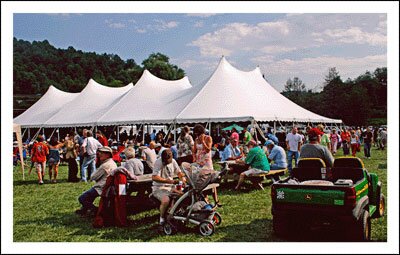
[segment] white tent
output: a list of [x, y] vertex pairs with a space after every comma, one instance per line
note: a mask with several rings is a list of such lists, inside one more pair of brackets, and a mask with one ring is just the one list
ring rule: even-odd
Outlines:
[[96, 125], [111, 125], [134, 124], [161, 124], [172, 123], [177, 115], [190, 100], [191, 98], [192, 87], [187, 77], [173, 81], [161, 79], [151, 74], [149, 71], [145, 70], [136, 85], [125, 95], [106, 113], [97, 121]]
[[277, 91], [266, 81], [263, 78], [259, 68], [246, 72], [236, 69], [223, 57], [215, 71], [210, 78], [197, 92], [189, 102], [176, 117], [176, 123], [216, 122], [243, 121], [279, 121], [304, 122], [341, 123], [341, 120], [327, 118], [319, 115], [307, 110], [291, 101]]
[[71, 101], [79, 95], [79, 93], [70, 93], [62, 91], [53, 86], [50, 86], [44, 95], [40, 99], [24, 112], [15, 118], [14, 119], [14, 123], [20, 124], [23, 127], [40, 127], [66, 104]]
[[20, 158], [21, 164], [21, 168], [22, 172], [23, 180], [25, 179], [24, 176], [24, 167], [23, 152], [22, 143], [21, 130], [21, 126], [19, 124], [13, 123], [13, 133], [16, 133], [16, 136], [18, 144]]
[[45, 122], [43, 126], [46, 127], [63, 127], [86, 126], [91, 126], [121, 98], [126, 93], [134, 86], [131, 83], [123, 87], [115, 88], [104, 86], [96, 82], [91, 78], [86, 87], [74, 99], [66, 104], [52, 117]]

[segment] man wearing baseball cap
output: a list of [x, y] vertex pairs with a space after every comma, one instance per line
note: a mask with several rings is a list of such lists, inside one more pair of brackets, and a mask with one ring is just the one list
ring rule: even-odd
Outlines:
[[309, 143], [302, 146], [300, 152], [300, 158], [321, 158], [325, 163], [327, 167], [332, 167], [333, 165], [334, 158], [328, 148], [325, 146], [320, 145], [321, 137], [324, 133], [317, 128], [313, 128], [309, 130], [308, 135], [309, 139]]
[[272, 160], [274, 163], [270, 165], [270, 169], [273, 170], [286, 169], [287, 167], [287, 163], [285, 150], [281, 147], [279, 145], [275, 145], [275, 143], [271, 140], [267, 140], [264, 145], [267, 147], [269, 155], [268, 154], [268, 159], [270, 162], [270, 164]]
[[93, 203], [95, 199], [101, 195], [103, 187], [105, 186], [107, 178], [112, 170], [118, 167], [114, 161], [113, 162], [112, 155], [113, 151], [109, 146], [105, 146], [98, 149], [96, 155], [99, 159], [100, 165], [95, 172], [91, 175], [90, 179], [96, 182], [91, 189], [84, 192], [78, 199], [82, 206], [81, 209], [76, 210], [76, 213], [83, 216], [86, 215], [95, 216], [97, 209]]

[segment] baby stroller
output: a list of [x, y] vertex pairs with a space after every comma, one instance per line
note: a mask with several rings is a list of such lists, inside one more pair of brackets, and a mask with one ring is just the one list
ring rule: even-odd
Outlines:
[[220, 225], [222, 221], [221, 215], [216, 211], [217, 205], [213, 206], [207, 203], [203, 191], [210, 189], [209, 184], [218, 183], [221, 181], [221, 177], [229, 170], [226, 166], [221, 172], [202, 168], [195, 164], [183, 163], [181, 167], [188, 181], [188, 185], [183, 190], [183, 195], [173, 194], [171, 201], [177, 199], [168, 213], [166, 222], [163, 227], [163, 230], [166, 235], [171, 235], [177, 232], [178, 228], [185, 226], [188, 222], [197, 225], [199, 231], [202, 236], [209, 236], [214, 233], [216, 225]]

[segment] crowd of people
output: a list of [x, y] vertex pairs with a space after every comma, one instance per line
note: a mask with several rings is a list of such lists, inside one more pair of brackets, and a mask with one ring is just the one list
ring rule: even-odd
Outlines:
[[[341, 147], [344, 155], [357, 156], [362, 144], [364, 145], [364, 158], [371, 159], [371, 150], [373, 146], [383, 150], [387, 142], [387, 128], [348, 128], [344, 129], [334, 128], [330, 130], [320, 124], [316, 126], [307, 126], [304, 131], [300, 130], [294, 125], [288, 133], [281, 129], [273, 133], [270, 127], [262, 136], [264, 140], [262, 144], [255, 136], [254, 129], [244, 128], [240, 133], [234, 128], [229, 131], [223, 131], [217, 135], [214, 130], [209, 133], [202, 125], [196, 124], [192, 132], [188, 126], [182, 127], [176, 143], [171, 135], [166, 136], [162, 129], [158, 134], [155, 129], [151, 134], [146, 133], [141, 141], [141, 134], [134, 136], [126, 136], [122, 143], [107, 138], [101, 130], [97, 130], [94, 138], [92, 130], [83, 129], [81, 134], [71, 132], [60, 142], [53, 136], [47, 142], [41, 134], [25, 150], [26, 156], [30, 155], [32, 163], [30, 171], [35, 167], [39, 185], [44, 184], [46, 168], [48, 164], [49, 181], [53, 184], [57, 182], [59, 164], [63, 158], [68, 164], [68, 182], [84, 182], [93, 181], [94, 185], [77, 198], [82, 207], [76, 213], [82, 215], [95, 214], [96, 208], [93, 203], [96, 198], [100, 196], [107, 178], [113, 170], [120, 166], [126, 169], [131, 177], [147, 174], [151, 174], [153, 183], [153, 196], [160, 201], [160, 226], [165, 222], [165, 213], [170, 201], [170, 194], [176, 192], [176, 185], [180, 180], [185, 186], [186, 180], [181, 170], [182, 163], [196, 164], [200, 168], [213, 170], [213, 159], [220, 161], [230, 161], [229, 168], [231, 172], [239, 174], [239, 179], [235, 189], [240, 190], [245, 178], [251, 175], [267, 172], [271, 170], [288, 169], [289, 174], [300, 158], [317, 157], [323, 159], [328, 167], [332, 165], [337, 150]], [[221, 205], [215, 187], [212, 192], [216, 207]], [[15, 150], [14, 157], [18, 156], [19, 151]]]

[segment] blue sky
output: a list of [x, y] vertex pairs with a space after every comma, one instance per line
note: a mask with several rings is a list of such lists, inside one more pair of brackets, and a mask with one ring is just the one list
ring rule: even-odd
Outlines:
[[117, 54], [124, 59], [132, 58], [139, 64], [153, 52], [160, 52], [169, 56], [171, 62], [184, 69], [193, 85], [197, 85], [211, 75], [222, 54], [237, 68], [250, 71], [259, 65], [269, 83], [279, 91], [282, 91], [288, 78], [299, 77], [306, 85], [308, 89], [318, 89], [322, 84], [329, 67], [336, 67], [343, 79], [354, 78], [368, 70], [373, 71], [378, 67], [387, 66], [387, 14], [347, 14], [343, 13], [323, 14], [249, 13], [245, 14], [235, 13], [226, 14], [218, 13], [187, 14], [183, 13], [153, 13], [113, 14], [104, 13], [82, 14], [19, 13], [14, 15], [13, 34], [16, 38], [30, 41], [37, 40], [47, 40], [57, 48], [66, 48], [70, 46], [85, 51]]

